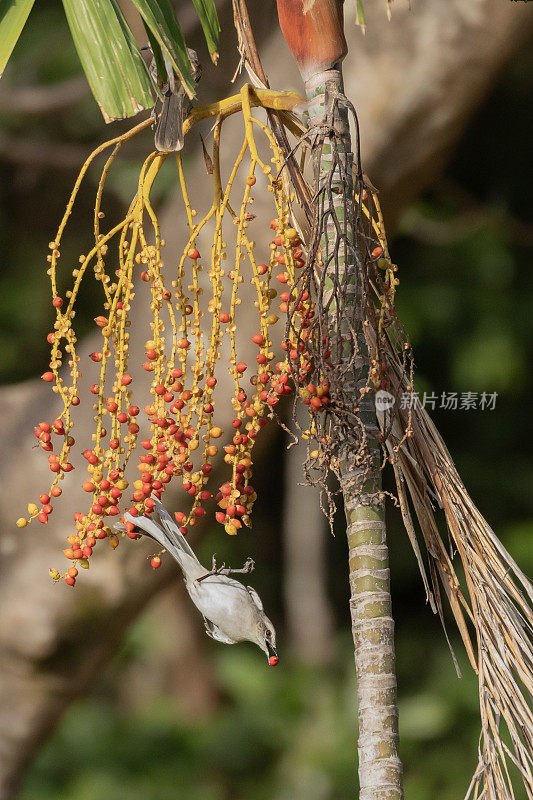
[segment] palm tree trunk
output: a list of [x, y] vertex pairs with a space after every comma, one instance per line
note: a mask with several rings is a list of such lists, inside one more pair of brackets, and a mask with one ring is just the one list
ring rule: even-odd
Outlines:
[[[364, 428], [367, 455], [363, 463], [355, 464], [353, 448], [347, 445], [339, 456], [338, 471], [345, 507], [349, 553], [350, 604], [358, 693], [360, 800], [399, 800], [403, 798], [402, 767], [398, 754], [398, 713], [396, 700], [395, 652], [383, 497], [381, 493], [381, 452], [373, 394], [367, 392], [360, 401], [360, 389], [365, 387], [369, 372], [368, 350], [364, 334], [364, 308], [359, 308], [357, 314], [358, 328], [355, 332], [357, 344], [356, 383], [340, 387], [345, 405], [348, 398]], [[323, 207], [322, 214], [332, 212], [341, 227], [348, 224], [344, 219], [345, 193], [353, 193], [351, 138], [346, 112], [341, 109], [334, 119], [336, 146], [340, 158], [333, 174], [329, 207]], [[342, 70], [339, 63], [305, 81], [311, 128], [325, 120], [332, 95], [343, 95]], [[337, 279], [357, 303], [357, 266], [343, 245], [332, 267], [337, 270]], [[323, 187], [332, 170], [332, 148], [327, 139], [315, 147], [315, 194]], [[334, 355], [336, 360], [350, 360], [353, 349], [353, 333], [341, 330], [339, 350]], [[331, 217], [324, 230], [324, 246], [333, 253], [339, 229]], [[329, 330], [333, 340], [339, 321], [334, 302], [329, 309]], [[357, 249], [357, 230], [345, 229]]]

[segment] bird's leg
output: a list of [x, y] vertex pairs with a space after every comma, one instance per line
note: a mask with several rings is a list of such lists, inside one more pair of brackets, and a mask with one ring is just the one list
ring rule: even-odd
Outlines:
[[212, 558], [212, 570], [196, 580], [199, 582], [210, 576], [237, 574], [249, 574], [255, 569], [255, 563], [253, 559], [249, 557], [242, 568], [238, 569], [227, 568], [224, 563], [220, 568], [216, 567], [215, 553]]

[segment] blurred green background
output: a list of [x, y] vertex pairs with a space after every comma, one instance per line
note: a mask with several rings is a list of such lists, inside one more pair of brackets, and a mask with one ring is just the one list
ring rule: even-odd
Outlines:
[[[399, 310], [414, 345], [419, 392], [498, 392], [495, 410], [446, 411], [437, 408], [433, 416], [476, 503], [527, 574], [533, 573], [532, 410], [533, 275], [531, 261], [533, 200], [525, 132], [530, 126], [533, 54], [530, 48], [516, 55], [473, 120], [445, 172], [426, 195], [404, 213], [391, 248], [400, 269]], [[339, 519], [339, 535], [328, 540], [329, 586], [339, 647], [332, 666], [317, 668], [283, 658], [277, 670], [265, 670], [264, 658], [250, 647], [226, 648], [208, 643], [218, 695], [214, 708], [194, 721], [180, 706], [180, 691], [187, 692], [187, 670], [181, 672], [183, 687], [161, 685], [133, 702], [123, 687], [134, 670], [146, 677], [168, 653], [169, 643], [149, 612], [134, 624], [109, 670], [95, 677], [93, 694], [74, 704], [28, 774], [21, 800], [146, 800], [245, 798], [249, 800], [353, 799], [357, 780], [354, 766], [355, 702], [347, 587], [345, 543]], [[51, 322], [48, 282], [43, 264], [47, 244], [65, 203], [78, 157], [103, 135], [100, 114], [88, 94], [67, 109], [31, 116], [1, 109], [0, 183], [13, 189], [0, 195], [1, 380], [10, 384], [36, 375], [47, 362], [45, 335]], [[389, 510], [393, 603], [396, 617], [401, 743], [408, 800], [456, 800], [463, 797], [475, 765], [479, 727], [476, 681], [469, 671], [459, 643], [452, 636], [465, 677], [458, 681], [438, 620], [428, 611], [414, 560], [397, 512]], [[11, 87], [17, 85], [18, 65], [24, 64], [20, 83], [45, 83], [78, 74], [78, 64], [59, 5], [43, 3], [35, 11], [10, 66]], [[280, 526], [271, 516], [283, 490], [283, 471], [259, 477], [254, 527], [262, 548], [262, 567], [253, 580], [279, 630], [281, 654], [284, 650]], [[118, 169], [112, 186], [117, 209], [128, 196], [137, 162], [135, 144], [129, 150], [131, 161]], [[47, 154], [46, 165], [5, 154], [21, 136], [39, 143]], [[200, 551], [206, 559], [213, 550], [237, 563], [246, 545], [206, 537]], [[91, 312], [79, 315], [80, 332], [90, 329]], [[283, 461], [284, 434], [279, 431], [276, 457]], [[89, 191], [80, 198], [90, 215]]]

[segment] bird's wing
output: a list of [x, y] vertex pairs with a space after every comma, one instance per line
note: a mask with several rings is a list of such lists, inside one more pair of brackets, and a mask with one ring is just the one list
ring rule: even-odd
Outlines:
[[263, 605], [261, 600], [258, 594], [254, 588], [250, 586], [245, 586], [254, 603], [260, 611], [264, 611]]
[[207, 635], [213, 639], [220, 642], [228, 644], [234, 644], [237, 642], [228, 636], [229, 635], [224, 634], [220, 628], [209, 620], [204, 618], [205, 627]]

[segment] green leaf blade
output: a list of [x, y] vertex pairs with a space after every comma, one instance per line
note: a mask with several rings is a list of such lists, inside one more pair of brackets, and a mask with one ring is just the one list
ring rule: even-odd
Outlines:
[[173, 8], [168, 0], [132, 0], [143, 19], [145, 26], [149, 29], [163, 51], [168, 57], [176, 73], [179, 77], [189, 97], [194, 97], [196, 91], [186, 44]]
[[216, 9], [213, 0], [193, 0], [204, 34], [210, 55], [215, 65], [218, 61], [218, 52], [220, 25]]
[[79, 57], [93, 93], [101, 109], [106, 122], [131, 116], [153, 105], [150, 79], [142, 56], [115, 0], [62, 0], [68, 22]]
[[0, 0], [0, 76], [2, 75], [6, 65], [17, 42], [31, 10], [34, 4], [35, 0]]

